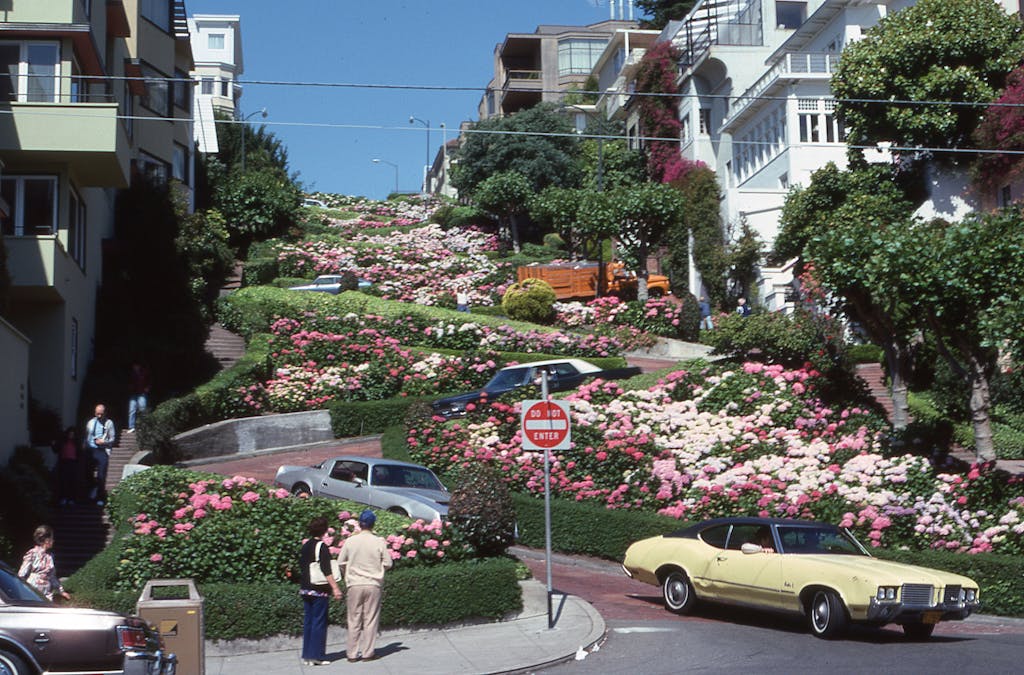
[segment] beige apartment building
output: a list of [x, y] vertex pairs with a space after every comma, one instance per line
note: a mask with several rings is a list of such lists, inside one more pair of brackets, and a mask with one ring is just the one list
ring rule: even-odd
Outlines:
[[93, 353], [97, 293], [107, 261], [104, 252], [113, 234], [116, 193], [143, 175], [192, 183], [191, 87], [188, 73], [192, 66], [183, 0], [10, 0], [0, 5], [0, 55], [6, 75], [0, 78], [0, 221], [12, 285], [9, 302], [0, 321], [0, 352], [0, 465], [17, 445], [28, 442], [27, 413], [29, 398], [57, 414], [63, 425], [75, 424], [82, 384]]

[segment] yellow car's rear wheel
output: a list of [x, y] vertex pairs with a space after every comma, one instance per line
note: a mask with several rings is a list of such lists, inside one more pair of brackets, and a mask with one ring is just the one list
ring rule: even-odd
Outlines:
[[670, 572], [663, 578], [662, 585], [664, 603], [668, 610], [680, 614], [686, 614], [691, 611], [696, 601], [693, 587], [688, 577], [684, 572], [676, 570]]

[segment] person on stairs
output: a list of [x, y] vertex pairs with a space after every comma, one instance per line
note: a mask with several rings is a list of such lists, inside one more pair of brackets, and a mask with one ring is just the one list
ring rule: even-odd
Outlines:
[[125, 433], [134, 433], [138, 415], [146, 413], [150, 388], [150, 380], [148, 370], [138, 362], [134, 362], [131, 367], [129, 382], [130, 395], [129, 402], [128, 425]]
[[89, 495], [100, 506], [104, 505], [106, 497], [106, 483], [110, 452], [116, 441], [116, 434], [113, 422], [106, 417], [105, 405], [99, 403], [95, 408], [95, 415], [86, 423], [85, 434], [85, 446], [88, 450], [95, 465], [95, 483]]

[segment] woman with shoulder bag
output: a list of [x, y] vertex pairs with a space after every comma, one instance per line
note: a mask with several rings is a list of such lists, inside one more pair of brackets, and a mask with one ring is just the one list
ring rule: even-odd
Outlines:
[[309, 537], [303, 544], [300, 551], [299, 562], [301, 573], [301, 585], [300, 592], [304, 607], [302, 658], [304, 665], [327, 665], [331, 663], [326, 658], [326, 644], [329, 600], [332, 595], [335, 600], [341, 600], [342, 593], [332, 571], [330, 550], [323, 540], [328, 528], [328, 523], [326, 517], [316, 517], [311, 520], [307, 529]]

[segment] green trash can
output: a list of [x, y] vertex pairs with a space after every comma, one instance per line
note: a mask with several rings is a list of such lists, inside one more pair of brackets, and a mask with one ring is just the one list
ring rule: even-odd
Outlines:
[[183, 675], [188, 674], [205, 675], [205, 648], [203, 602], [192, 579], [155, 579], [147, 582], [136, 605], [136, 613], [158, 631], [164, 643], [165, 650], [177, 656], [177, 672]]

